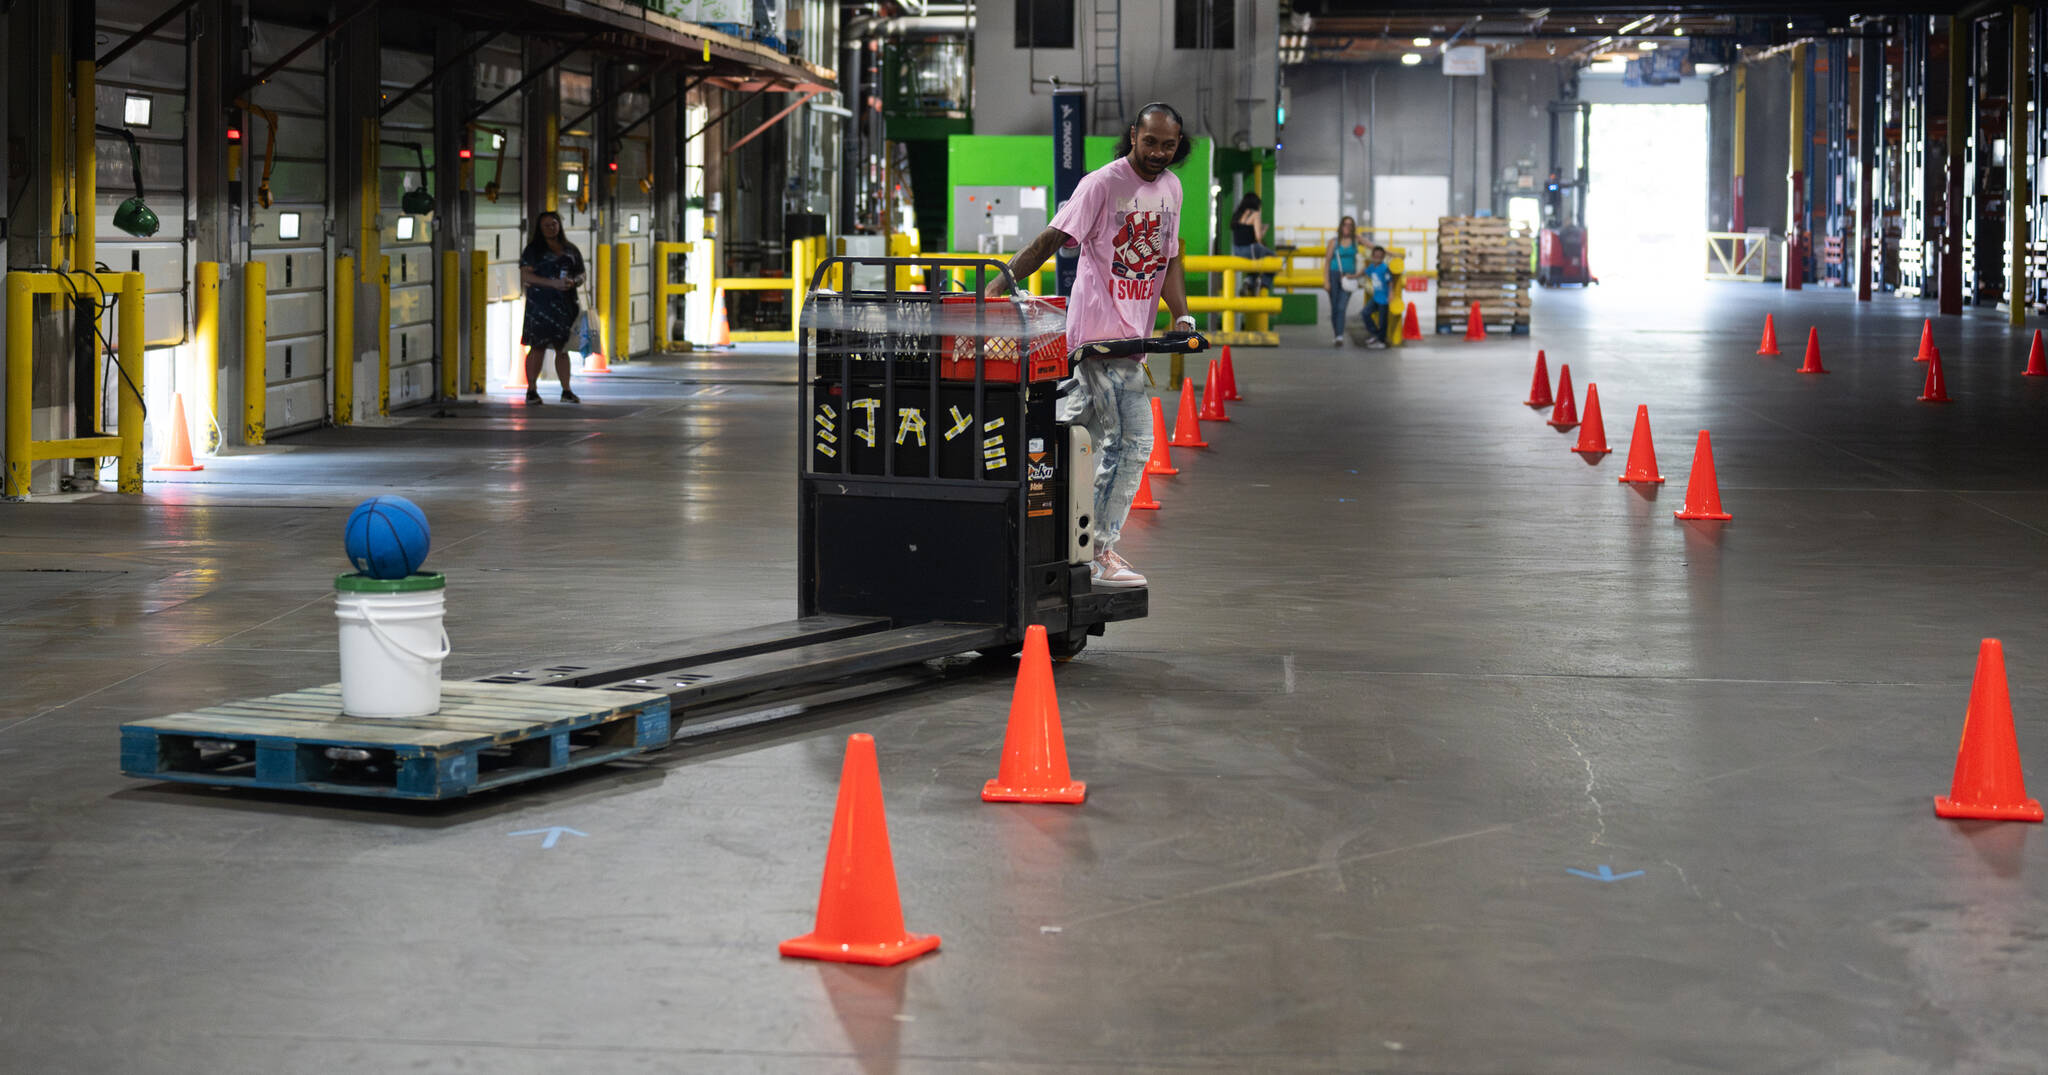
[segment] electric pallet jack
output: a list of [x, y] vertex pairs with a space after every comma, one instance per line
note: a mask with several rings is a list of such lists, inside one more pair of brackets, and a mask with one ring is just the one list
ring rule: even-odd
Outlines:
[[[790, 716], [815, 706], [917, 682], [914, 665], [963, 654], [1010, 655], [1020, 650], [1027, 627], [1043, 626], [1054, 657], [1072, 657], [1111, 623], [1148, 615], [1147, 588], [1097, 589], [1089, 581], [1095, 449], [1084, 427], [1057, 420], [1058, 387], [1071, 373], [1063, 332], [1033, 332], [1017, 300], [986, 300], [982, 291], [1004, 264], [977, 258], [831, 257], [815, 271], [798, 336], [798, 612], [796, 620], [668, 644], [655, 656], [626, 662], [595, 660], [522, 668], [484, 678], [486, 682], [564, 686], [667, 695], [679, 737]], [[1088, 344], [1087, 353], [1104, 357], [1203, 351], [1208, 341], [1197, 332]], [[878, 279], [882, 288], [827, 290], [824, 282]], [[944, 293], [944, 282], [958, 273], [974, 280], [972, 292]], [[925, 280], [924, 291], [897, 288], [905, 278]]]

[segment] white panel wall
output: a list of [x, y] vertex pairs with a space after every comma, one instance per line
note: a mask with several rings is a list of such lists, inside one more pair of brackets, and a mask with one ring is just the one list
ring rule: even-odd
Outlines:
[[[1121, 0], [1120, 56], [1122, 77], [1121, 113], [1127, 114], [1149, 100], [1167, 100], [1186, 117], [1193, 135], [1214, 137], [1221, 145], [1270, 146], [1275, 142], [1278, 0], [1237, 0], [1234, 50], [1184, 50], [1174, 48], [1174, 0]], [[1040, 81], [1055, 75], [1070, 84], [1089, 82], [1094, 46], [1093, 28], [1095, 0], [1076, 0], [1076, 45], [1066, 50], [1025, 50], [1016, 48], [1014, 0], [983, 0], [977, 6], [973, 75], [975, 134], [992, 135], [1048, 134], [1051, 126], [1051, 86]], [[1115, 130], [1092, 130], [1097, 134], [1115, 134]]]

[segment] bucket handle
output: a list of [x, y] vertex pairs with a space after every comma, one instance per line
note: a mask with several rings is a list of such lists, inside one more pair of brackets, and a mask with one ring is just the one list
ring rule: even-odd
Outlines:
[[391, 635], [376, 620], [367, 602], [357, 606], [375, 636], [388, 648], [423, 662], [440, 662], [452, 653], [452, 646], [444, 624], [440, 630], [440, 652], [436, 654], [421, 653], [410, 648]]

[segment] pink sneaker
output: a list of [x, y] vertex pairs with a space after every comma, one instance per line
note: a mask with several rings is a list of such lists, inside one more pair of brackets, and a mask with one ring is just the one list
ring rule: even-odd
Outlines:
[[1096, 585], [1111, 588], [1133, 588], [1147, 585], [1147, 579], [1137, 572], [1112, 549], [1105, 549], [1098, 553], [1091, 565], [1091, 580]]

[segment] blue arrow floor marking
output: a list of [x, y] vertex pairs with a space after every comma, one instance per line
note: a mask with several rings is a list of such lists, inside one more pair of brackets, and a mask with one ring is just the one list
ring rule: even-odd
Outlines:
[[1597, 867], [1598, 873], [1568, 867], [1566, 872], [1582, 877], [1606, 883], [1610, 883], [1643, 875], [1644, 871], [1639, 869], [1620, 874], [1616, 874], [1609, 865], [1603, 864]]
[[542, 844], [542, 849], [551, 849], [555, 846], [562, 835], [567, 834], [581, 837], [587, 834], [575, 829], [562, 826], [554, 826], [542, 829], [525, 830], [508, 834], [512, 837], [536, 835], [543, 835], [545, 838]]

